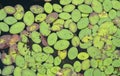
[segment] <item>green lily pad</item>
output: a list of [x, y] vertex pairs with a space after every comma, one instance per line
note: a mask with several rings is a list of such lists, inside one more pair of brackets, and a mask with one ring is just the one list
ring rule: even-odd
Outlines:
[[71, 17], [74, 22], [78, 22], [80, 20], [81, 16], [81, 14], [79, 10], [78, 9], [74, 9], [71, 14]]
[[115, 60], [112, 62], [112, 66], [115, 67], [120, 67], [120, 58], [119, 60]]
[[0, 22], [0, 30], [4, 32], [8, 32], [9, 31], [9, 27], [6, 23], [2, 22]]
[[14, 70], [14, 71], [13, 75], [16, 76], [21, 76], [21, 71], [23, 70], [19, 67], [16, 67]]
[[90, 63], [92, 68], [97, 68], [98, 67], [98, 63], [97, 60], [93, 59], [91, 59]]
[[111, 63], [112, 65], [112, 58], [106, 58], [103, 62], [104, 65], [109, 66]]
[[63, 11], [62, 6], [58, 4], [55, 4], [54, 2], [53, 6], [53, 10], [56, 12], [58, 12], [58, 13]]
[[45, 3], [44, 6], [44, 11], [47, 13], [51, 13], [53, 11], [53, 7], [51, 3]]
[[31, 38], [33, 42], [38, 43], [42, 42], [41, 41], [40, 37], [40, 33], [36, 31], [34, 31], [30, 34], [30, 38]]
[[73, 1], [71, 0], [61, 0], [59, 1], [61, 5], [66, 5], [71, 3]]
[[26, 25], [29, 26], [33, 24], [34, 20], [34, 16], [32, 12], [31, 11], [27, 11], [24, 16], [23, 20]]
[[82, 65], [82, 70], [86, 70], [90, 68], [90, 60], [87, 59], [83, 61], [81, 67]]
[[63, 8], [63, 11], [66, 12], [71, 12], [75, 9], [75, 5], [71, 4], [67, 4], [69, 5], [65, 5]]
[[39, 5], [32, 5], [30, 8], [30, 9], [33, 13], [38, 14], [45, 12], [44, 11], [43, 7]]
[[76, 47], [71, 47], [68, 51], [68, 58], [71, 60], [75, 59], [77, 57], [78, 53], [78, 51]]
[[71, 40], [71, 44], [75, 47], [76, 47], [80, 44], [80, 40], [78, 36], [74, 36]]
[[98, 69], [96, 68], [93, 73], [93, 76], [102, 76], [102, 72]]
[[21, 73], [21, 76], [36, 76], [35, 72], [31, 70], [26, 68], [27, 69], [23, 69]]
[[85, 60], [89, 58], [89, 54], [85, 52], [80, 52], [77, 57], [79, 58], [77, 59], [84, 60]]
[[109, 0], [105, 0], [103, 3], [103, 7], [106, 12], [107, 12], [112, 9], [112, 1]]
[[79, 38], [82, 39], [83, 37], [91, 35], [91, 29], [87, 28], [84, 29], [79, 32]]
[[72, 38], [73, 37], [73, 33], [70, 31], [66, 29], [61, 29], [63, 30], [58, 31], [57, 34], [60, 39], [64, 39], [68, 40]]
[[99, 49], [95, 47], [92, 46], [88, 48], [87, 51], [89, 55], [93, 58], [100, 58], [101, 57], [101, 53]]
[[54, 58], [51, 54], [46, 61], [46, 63], [50, 63], [50, 64], [54, 62]]
[[86, 4], [82, 4], [78, 6], [78, 9], [83, 13], [91, 13], [93, 11], [91, 7]]
[[89, 19], [87, 18], [81, 18], [77, 23], [77, 24], [78, 29], [83, 29], [87, 27], [89, 23]]
[[17, 34], [23, 31], [25, 27], [25, 24], [22, 22], [18, 22], [14, 24], [10, 27], [10, 33], [13, 34]]
[[65, 50], [60, 51], [62, 50], [58, 51], [58, 57], [59, 55], [60, 59], [62, 59], [62, 60], [66, 58], [67, 54], [67, 51]]
[[48, 37], [47, 39], [48, 45], [52, 46], [53, 45], [56, 43], [58, 38], [56, 33], [51, 33]]
[[113, 0], [112, 3], [113, 8], [117, 10], [120, 10], [120, 2], [115, 0]]
[[92, 3], [92, 9], [97, 13], [101, 13], [103, 8], [101, 3], [99, 1], [95, 0], [93, 0]]
[[25, 65], [25, 61], [23, 56], [19, 55], [17, 55], [15, 61], [15, 63], [18, 67], [22, 67], [22, 69]]
[[66, 12], [63, 12], [59, 14], [59, 17], [62, 19], [66, 20], [71, 18], [71, 15], [70, 14]]
[[58, 57], [55, 57], [54, 61], [54, 65], [60, 65], [61, 61], [60, 57], [56, 56]]
[[80, 72], [81, 70], [81, 63], [79, 61], [75, 61], [73, 65], [75, 72]]
[[97, 24], [99, 20], [99, 17], [97, 13], [91, 13], [89, 17], [90, 23], [93, 25]]
[[9, 25], [11, 25], [17, 22], [17, 21], [14, 17], [10, 16], [9, 16], [5, 18], [4, 21], [6, 23]]
[[41, 52], [42, 50], [41, 46], [37, 44], [33, 44], [32, 47], [33, 51], [37, 52]]
[[10, 6], [5, 6], [4, 9], [7, 14], [13, 14], [17, 11], [16, 10], [14, 7]]
[[54, 52], [53, 48], [49, 46], [45, 46], [47, 47], [43, 47], [43, 51], [48, 54], [50, 54]]
[[51, 72], [55, 73], [55, 74], [60, 71], [61, 68], [59, 66], [55, 66], [51, 68]]
[[63, 50], [68, 48], [70, 44], [69, 41], [65, 40], [60, 40], [56, 42], [54, 46], [55, 49], [58, 50]]
[[109, 17], [112, 19], [116, 18], [117, 14], [117, 12], [116, 11], [112, 9], [112, 10], [109, 11]]
[[49, 35], [51, 31], [50, 30], [50, 25], [48, 24], [44, 21], [40, 23], [40, 29], [39, 29], [41, 34], [44, 36], [48, 36]]
[[120, 42], [119, 44], [120, 40], [119, 38], [113, 38], [112, 42], [113, 44], [114, 45], [118, 47], [120, 47]]
[[114, 70], [114, 67], [112, 66], [108, 66], [105, 70], [105, 74], [112, 74]]
[[93, 76], [93, 73], [94, 69], [93, 68], [89, 68], [91, 69], [87, 69], [84, 73], [84, 76]]
[[45, 20], [47, 16], [46, 14], [41, 13], [37, 15], [36, 14], [35, 21], [36, 22], [41, 22]]
[[3, 10], [5, 9], [0, 9], [0, 20], [3, 20], [7, 15], [7, 13]]
[[77, 5], [81, 4], [85, 1], [83, 0], [72, 0], [72, 4]]
[[14, 66], [10, 65], [9, 66], [5, 66], [2, 71], [2, 75], [8, 75], [12, 74], [14, 70]]

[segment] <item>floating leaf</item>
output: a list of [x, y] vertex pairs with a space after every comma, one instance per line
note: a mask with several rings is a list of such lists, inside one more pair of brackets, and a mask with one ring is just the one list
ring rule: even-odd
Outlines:
[[80, 40], [78, 36], [74, 36], [71, 41], [72, 45], [75, 47], [76, 47], [80, 44]]
[[102, 76], [102, 72], [98, 69], [96, 68], [93, 73], [93, 76]]
[[93, 59], [92, 58], [90, 62], [91, 66], [91, 67], [96, 68], [97, 68], [98, 64], [97, 60]]
[[71, 18], [71, 15], [70, 14], [66, 12], [63, 12], [59, 14], [59, 17], [62, 19], [66, 20]]
[[54, 11], [60, 13], [58, 12], [62, 12], [62, 10], [63, 10], [61, 5], [57, 4], [54, 3], [53, 6]]
[[44, 11], [47, 13], [51, 13], [53, 11], [53, 7], [51, 3], [45, 3], [44, 6]]
[[23, 57], [24, 56], [18, 55], [17, 55], [15, 60], [15, 64], [19, 67], [24, 67], [25, 65], [25, 61]]
[[88, 28], [86, 28], [82, 30], [79, 32], [79, 38], [81, 39], [86, 36], [91, 35], [91, 30]]
[[60, 39], [71, 39], [73, 37], [73, 33], [70, 31], [66, 29], [61, 29], [63, 30], [58, 31], [57, 34]]
[[90, 60], [87, 59], [83, 61], [81, 67], [82, 65], [82, 70], [87, 70], [90, 66]]
[[56, 33], [52, 33], [48, 36], [47, 41], [50, 46], [55, 44], [56, 43], [58, 38], [57, 39], [57, 34]]
[[84, 52], [80, 52], [77, 57], [79, 58], [77, 59], [83, 60], [88, 59], [89, 55], [88, 53]]
[[114, 10], [110, 10], [109, 13], [109, 17], [112, 19], [116, 18], [117, 14], [118, 13]]
[[93, 76], [93, 73], [94, 69], [92, 68], [87, 69], [84, 73], [84, 76]]
[[114, 70], [114, 67], [112, 66], [108, 66], [105, 70], [105, 74], [112, 74]]
[[60, 65], [61, 61], [60, 57], [56, 56], [58, 57], [55, 57], [54, 61], [54, 65]]
[[44, 11], [43, 7], [39, 5], [32, 5], [30, 8], [31, 11], [36, 14], [43, 13]]
[[112, 5], [114, 9], [119, 10], [120, 10], [120, 2], [118, 1], [114, 1], [116, 0], [112, 1]]
[[3, 20], [7, 15], [5, 11], [3, 10], [5, 9], [0, 9], [0, 20]]
[[[81, 14], [79, 10], [78, 9], [74, 9], [71, 14], [71, 17], [74, 22], [78, 22], [81, 17]], [[75, 0], [75, 1], [76, 1], [77, 0]]]
[[85, 4], [82, 4], [78, 6], [78, 9], [83, 13], [91, 13], [92, 12], [92, 8], [89, 6]]
[[66, 12], [71, 12], [75, 9], [75, 5], [71, 4], [67, 4], [69, 5], [65, 5], [63, 8], [63, 11]]
[[2, 22], [0, 22], [0, 30], [4, 32], [8, 32], [9, 31], [9, 27], [6, 23]]
[[67, 51], [65, 50], [61, 50], [63, 51], [58, 51], [58, 55], [62, 60], [66, 58], [67, 54]]
[[23, 69], [21, 73], [21, 76], [36, 76], [35, 72], [31, 70], [26, 68], [27, 69]]
[[75, 61], [73, 65], [75, 72], [80, 72], [81, 70], [81, 63], [79, 61]]
[[41, 52], [42, 50], [41, 46], [37, 44], [33, 44], [32, 47], [33, 51], [36, 52]]
[[73, 1], [71, 0], [60, 0], [60, 4], [62, 5], [66, 5], [71, 3]]
[[98, 1], [97, 0], [93, 0], [92, 3], [92, 9], [97, 13], [101, 13], [103, 8], [102, 9], [102, 4]]
[[11, 25], [17, 22], [17, 21], [14, 17], [10, 16], [9, 16], [5, 18], [4, 21], [6, 23], [9, 25]]
[[68, 58], [71, 60], [75, 59], [77, 57], [78, 53], [78, 51], [76, 47], [71, 47], [68, 51]]
[[69, 41], [65, 40], [60, 40], [56, 42], [54, 46], [55, 49], [58, 50], [63, 50], [68, 48], [70, 44]]
[[103, 7], [106, 12], [107, 12], [112, 9], [112, 1], [109, 0], [105, 0], [103, 3]]
[[99, 18], [98, 14], [93, 12], [93, 13], [90, 14], [89, 19], [91, 24], [94, 25], [98, 23], [99, 19]]
[[14, 70], [14, 71], [13, 75], [16, 76], [21, 76], [21, 71], [23, 70], [19, 67], [16, 67]]
[[54, 52], [53, 48], [48, 46], [47, 46], [43, 48], [43, 51], [48, 54], [50, 54]]
[[52, 55], [50, 55], [46, 61], [46, 63], [50, 63], [50, 64], [54, 62], [54, 59]]
[[111, 63], [112, 65], [112, 58], [106, 58], [103, 62], [104, 65], [109, 66]]
[[37, 15], [36, 14], [35, 21], [36, 22], [41, 22], [45, 20], [47, 16], [48, 15], [42, 13]]
[[4, 9], [7, 14], [14, 14], [16, 11], [14, 7], [10, 6], [5, 6]]
[[88, 48], [87, 51], [89, 55], [93, 58], [97, 58], [101, 57], [101, 53], [99, 49], [95, 47], [92, 46]]
[[115, 60], [112, 62], [112, 66], [115, 67], [120, 67], [120, 58], [119, 60]]
[[46, 21], [47, 23], [51, 23], [55, 21], [58, 17], [58, 13], [54, 12], [47, 15], [49, 16], [46, 17]]
[[2, 71], [2, 75], [8, 75], [12, 74], [14, 70], [14, 66], [10, 65], [9, 66], [5, 66]]
[[72, 0], [72, 4], [77, 5], [81, 4], [85, 1], [83, 0]]
[[27, 11], [24, 16], [23, 20], [26, 25], [29, 26], [33, 24], [34, 20], [34, 16], [32, 12], [31, 11]]
[[40, 24], [40, 29], [39, 29], [41, 34], [44, 36], [48, 36], [49, 35], [51, 31], [50, 30], [50, 25], [48, 24], [44, 21], [41, 23]]

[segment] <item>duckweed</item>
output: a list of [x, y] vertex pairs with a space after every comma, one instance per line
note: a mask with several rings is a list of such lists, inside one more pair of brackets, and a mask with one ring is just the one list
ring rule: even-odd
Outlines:
[[4, 7], [0, 9], [0, 48], [1, 54], [0, 52], [1, 63], [5, 67], [1, 67], [0, 72], [1, 75], [8, 76], [64, 76], [115, 76], [119, 76], [120, 58], [120, 54], [119, 50], [120, 44], [120, 28], [119, 30], [120, 24], [120, 2], [117, 0], [59, 0], [59, 3], [54, 3], [50, 0], [43, 0], [46, 2], [42, 6], [38, 4], [33, 5], [26, 11], [23, 6], [19, 4], [15, 5], [14, 7], [9, 5]]

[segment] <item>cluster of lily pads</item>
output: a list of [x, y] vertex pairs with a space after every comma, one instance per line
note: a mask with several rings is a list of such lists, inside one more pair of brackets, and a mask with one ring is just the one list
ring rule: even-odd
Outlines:
[[[4, 64], [4, 67], [0, 69], [0, 73], [3, 76], [59, 76], [120, 76], [120, 49], [116, 49], [120, 47], [120, 0], [59, 0], [59, 4], [47, 2], [43, 6], [37, 5], [32, 5], [28, 11], [25, 11], [23, 5], [17, 4], [15, 7], [11, 6], [6, 6], [0, 10], [0, 52], [0, 56], [2, 64]], [[71, 64], [65, 61], [66, 59], [73, 63]], [[7, 49], [7, 52], [4, 50]]]

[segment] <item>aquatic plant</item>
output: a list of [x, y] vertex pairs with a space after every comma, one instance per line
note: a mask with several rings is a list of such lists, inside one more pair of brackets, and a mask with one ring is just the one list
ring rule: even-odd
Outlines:
[[120, 53], [119, 49], [120, 45], [120, 2], [117, 0], [59, 0], [59, 3], [55, 3], [49, 2], [52, 0], [44, 0], [45, 2], [43, 6], [39, 5], [34, 5], [30, 6], [29, 10], [25, 10], [23, 6], [19, 4], [12, 6], [6, 6], [0, 9], [0, 57], [1, 61], [4, 66], [3, 68], [0, 68], [0, 74], [6, 76], [57, 76], [112, 76], [120, 76]]

